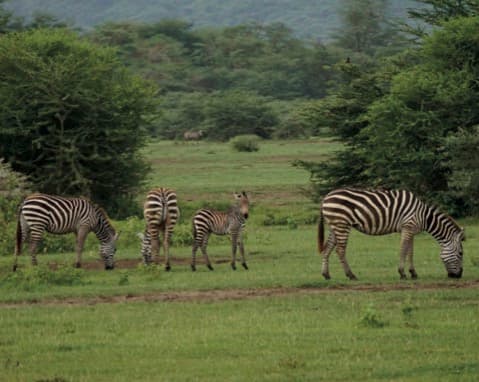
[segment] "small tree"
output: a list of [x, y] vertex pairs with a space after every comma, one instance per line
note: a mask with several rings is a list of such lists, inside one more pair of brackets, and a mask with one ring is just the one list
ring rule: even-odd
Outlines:
[[268, 99], [260, 96], [254, 93], [242, 91], [228, 91], [214, 93], [205, 107], [205, 118], [202, 128], [207, 131], [208, 138], [225, 141], [237, 135], [252, 134], [256, 135], [262, 138], [269, 138], [273, 127], [278, 123], [278, 119], [272, 109], [267, 103]]
[[9, 33], [0, 40], [0, 141], [0, 153], [16, 170], [28, 175], [38, 191], [58, 194], [85, 195], [108, 208], [112, 213], [127, 214], [131, 211], [125, 205], [132, 201], [137, 189], [146, 175], [147, 167], [138, 152], [145, 142], [145, 126], [155, 111], [154, 90], [143, 80], [130, 74], [118, 61], [114, 50], [97, 46], [80, 38], [73, 32], [61, 29], [51, 30], [39, 30], [20, 33]]

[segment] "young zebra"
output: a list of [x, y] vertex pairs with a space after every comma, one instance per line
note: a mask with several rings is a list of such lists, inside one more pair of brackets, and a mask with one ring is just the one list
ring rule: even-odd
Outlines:
[[114, 255], [116, 251], [115, 245], [119, 235], [115, 231], [103, 209], [84, 198], [68, 198], [37, 193], [27, 197], [19, 207], [17, 226], [15, 255], [13, 271], [17, 270], [17, 261], [22, 249], [22, 243], [28, 239], [32, 264], [37, 265], [36, 253], [38, 245], [45, 231], [55, 234], [75, 233], [76, 237], [76, 267], [81, 267], [81, 256], [85, 240], [89, 232], [93, 231], [100, 242], [100, 255], [103, 259], [106, 271], [114, 268]]
[[[401, 243], [400, 258], [398, 270], [401, 279], [405, 279], [406, 275], [404, 271], [405, 259], [408, 258], [411, 278], [416, 279], [417, 275], [413, 262], [413, 241], [414, 235], [423, 231], [427, 231], [437, 240], [441, 247], [440, 255], [448, 273], [448, 277], [461, 278], [463, 270], [462, 265], [464, 232], [451, 217], [426, 204], [417, 198], [413, 193], [403, 190], [365, 190], [345, 188], [332, 191], [323, 199], [318, 228], [318, 248], [323, 257], [322, 268], [322, 274], [326, 279], [330, 279], [329, 268], [329, 255], [335, 247], [346, 276], [353, 280], [357, 280], [348, 264], [345, 253], [349, 233], [352, 227], [363, 233], [370, 235], [381, 235], [396, 232], [401, 232]], [[323, 218], [327, 221], [330, 227], [330, 231], [326, 246], [324, 246], [324, 233]]]
[[145, 264], [150, 264], [152, 260], [158, 256], [159, 252], [160, 231], [163, 238], [163, 246], [165, 258], [165, 268], [168, 272], [171, 269], [169, 257], [169, 246], [175, 225], [179, 217], [179, 209], [177, 203], [177, 197], [175, 191], [168, 188], [157, 188], [148, 192], [144, 206], [144, 215], [146, 222], [145, 232], [143, 236], [141, 253]]
[[196, 271], [196, 250], [200, 247], [208, 268], [213, 271], [213, 268], [208, 257], [206, 247], [207, 249], [208, 240], [211, 233], [222, 235], [230, 234], [232, 243], [232, 257], [231, 266], [233, 270], [236, 270], [236, 254], [238, 243], [242, 260], [242, 266], [246, 269], [248, 269], [245, 259], [244, 248], [242, 234], [249, 211], [249, 199], [244, 191], [240, 194], [234, 194], [236, 202], [227, 212], [216, 211], [209, 209], [201, 209], [197, 211], [193, 219], [193, 234], [194, 240], [192, 252], [192, 257], [191, 270]]

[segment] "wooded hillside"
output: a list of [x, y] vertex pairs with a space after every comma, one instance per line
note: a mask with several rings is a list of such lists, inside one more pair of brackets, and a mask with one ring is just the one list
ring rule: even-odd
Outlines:
[[[63, 20], [69, 20], [76, 26], [87, 29], [107, 21], [120, 21], [155, 22], [166, 19], [181, 19], [192, 23], [196, 27], [211, 26], [216, 27], [237, 25], [252, 22], [267, 23], [280, 22], [285, 24], [295, 32], [298, 37], [328, 40], [339, 26], [338, 9], [340, 2], [333, 0], [298, 0], [294, 1], [280, 0], [266, 0], [261, 2], [252, 0], [237, 1], [233, 0], [186, 0], [179, 2], [173, 2], [169, 0], [139, 0], [135, 1], [123, 0], [100, 0], [96, 1], [88, 0], [79, 1], [73, 0], [64, 0], [60, 2], [55, 0], [8, 0], [5, 7], [12, 10], [18, 15], [29, 18], [37, 11], [49, 13]], [[418, 6], [417, 2], [412, 0], [392, 0], [388, 10], [389, 16], [403, 18], [407, 15], [407, 8], [413, 8]]]

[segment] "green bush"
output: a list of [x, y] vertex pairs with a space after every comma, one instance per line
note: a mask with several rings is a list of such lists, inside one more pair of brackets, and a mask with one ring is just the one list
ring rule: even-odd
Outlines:
[[33, 267], [28, 267], [24, 269], [20, 269], [15, 272], [10, 273], [0, 281], [0, 285], [17, 289], [21, 289], [27, 291], [35, 290], [39, 286], [59, 285], [63, 286], [84, 285], [85, 283], [84, 279], [85, 271], [80, 269], [75, 268], [70, 265], [63, 265], [55, 270], [51, 270], [45, 264]]
[[11, 255], [14, 251], [17, 209], [22, 200], [29, 192], [30, 185], [25, 176], [12, 170], [10, 165], [6, 163], [0, 157], [0, 255]]
[[230, 144], [232, 145], [233, 149], [239, 152], [255, 152], [259, 150], [259, 143], [260, 139], [257, 135], [247, 134], [245, 135], [240, 135], [235, 137], [230, 140]]

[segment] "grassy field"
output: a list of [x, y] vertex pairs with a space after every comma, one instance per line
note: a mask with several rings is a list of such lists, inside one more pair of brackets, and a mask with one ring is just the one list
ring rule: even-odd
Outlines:
[[[146, 153], [152, 164], [151, 186], [170, 186], [177, 190], [182, 210], [182, 221], [175, 235], [180, 238], [172, 248], [173, 270], [165, 273], [160, 265], [147, 268], [140, 265], [139, 242], [135, 235], [144, 224], [137, 219], [114, 223], [123, 232], [117, 255], [117, 269], [109, 272], [102, 271], [94, 238], [90, 238], [84, 257], [84, 270], [73, 269], [74, 254], [70, 252], [47, 254], [39, 256], [40, 267], [30, 268], [28, 256], [21, 258], [21, 271], [11, 274], [11, 256], [0, 256], [0, 381], [404, 381], [475, 381], [479, 372], [479, 223], [472, 219], [460, 221], [467, 229], [463, 280], [449, 280], [439, 257], [439, 246], [429, 235], [421, 234], [415, 240], [415, 263], [420, 279], [400, 281], [397, 272], [399, 235], [372, 237], [353, 232], [348, 247], [348, 260], [359, 281], [347, 281], [335, 255], [331, 256], [331, 280], [325, 282], [320, 275], [321, 261], [316, 250], [316, 206], [297, 190], [307, 185], [308, 173], [290, 165], [294, 159], [323, 160], [339, 145], [327, 140], [265, 142], [258, 153], [235, 153], [227, 144], [158, 142], [150, 144]], [[194, 209], [204, 204], [228, 206], [233, 191], [244, 189], [250, 193], [253, 206], [247, 226], [246, 248], [249, 271], [239, 269], [235, 272], [229, 267], [230, 245], [227, 238], [213, 237], [208, 248], [216, 271], [208, 271], [199, 257], [197, 273], [190, 272], [189, 220]], [[52, 264], [61, 264], [52, 272]]]

